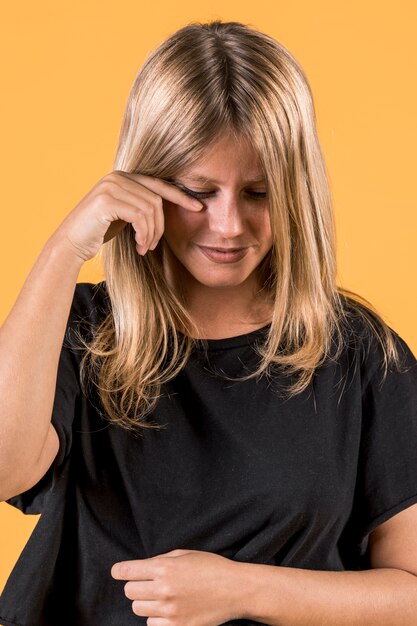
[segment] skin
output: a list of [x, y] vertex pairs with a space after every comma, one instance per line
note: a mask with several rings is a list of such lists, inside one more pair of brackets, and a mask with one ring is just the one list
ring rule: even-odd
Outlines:
[[[218, 338], [241, 334], [268, 324], [272, 315], [272, 306], [255, 293], [261, 288], [257, 268], [272, 247], [272, 236], [267, 197], [256, 197], [253, 192], [266, 194], [266, 182], [246, 183], [251, 180], [264, 178], [257, 156], [249, 142], [243, 136], [237, 141], [233, 136], [224, 134], [207, 151], [202, 159], [176, 176], [174, 183], [182, 189], [210, 193], [209, 197], [200, 199], [204, 206], [200, 212], [191, 212], [172, 202], [164, 199], [164, 234], [162, 240], [165, 256], [164, 270], [168, 280], [175, 290], [181, 288], [186, 295], [189, 310], [205, 337]], [[196, 244], [214, 247], [249, 247], [247, 255], [235, 263], [219, 264], [212, 261], [203, 254]], [[194, 182], [191, 177], [199, 175], [216, 182]]]

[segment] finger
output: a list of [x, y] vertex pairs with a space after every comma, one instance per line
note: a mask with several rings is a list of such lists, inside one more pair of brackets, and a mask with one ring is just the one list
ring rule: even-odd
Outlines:
[[154, 601], [142, 601], [134, 600], [132, 603], [132, 610], [135, 615], [140, 616], [151, 618], [161, 618], [161, 620], [157, 619], [153, 619], [152, 622], [156, 626], [164, 626], [168, 623], [168, 615], [163, 616], [168, 612], [162, 608], [160, 602]]
[[164, 213], [162, 203], [161, 205], [156, 207], [154, 215], [154, 237], [152, 242], [149, 247], [153, 250], [157, 245], [163, 234], [165, 225], [164, 224]]
[[121, 174], [125, 177], [146, 187], [155, 193], [172, 202], [192, 211], [198, 211], [202, 209], [204, 205], [198, 200], [191, 197], [172, 183], [159, 178], [153, 177], [146, 175], [133, 173], [129, 173], [116, 170], [116, 172]]
[[155, 227], [154, 216], [155, 208], [150, 206], [140, 206], [140, 213], [138, 214], [138, 218], [134, 225], [136, 232], [135, 239], [144, 250], [147, 250], [154, 237]]
[[143, 213], [139, 213], [135, 221], [132, 225], [135, 230], [135, 236], [136, 246], [138, 253], [144, 255], [148, 249], [149, 233], [149, 227], [147, 219]]
[[143, 581], [128, 581], [124, 586], [124, 592], [127, 598], [131, 600], [140, 600], [144, 601], [151, 600], [161, 600], [161, 591], [158, 585], [152, 580], [145, 580]]
[[119, 562], [114, 564], [111, 569], [111, 574], [114, 579], [130, 581], [132, 580], [137, 581], [150, 580], [154, 580], [155, 576], [155, 563], [152, 559], [148, 559], [143, 559]]
[[147, 250], [150, 245], [155, 239], [155, 214], [161, 203], [160, 197], [141, 186], [137, 185], [129, 187], [134, 191], [134, 193], [127, 188], [117, 180], [117, 182], [112, 181], [108, 186], [111, 196], [126, 203], [137, 207], [141, 212], [144, 218], [139, 218], [134, 225], [137, 235], [135, 238], [138, 244]]
[[153, 207], [153, 215], [147, 215], [148, 223], [148, 238], [142, 243], [145, 247], [153, 250], [155, 248], [163, 234], [164, 230], [164, 214], [163, 210], [162, 199], [160, 195], [156, 194], [142, 185], [138, 185], [136, 182], [124, 177], [125, 180], [121, 183], [118, 183], [121, 189], [129, 195], [126, 199], [130, 198], [130, 203], [132, 204], [138, 192], [142, 201], [144, 199]]
[[104, 236], [103, 243], [105, 243], [112, 238], [121, 230], [127, 226], [127, 224], [131, 224], [135, 231], [135, 239], [139, 239], [146, 238], [148, 233], [147, 228], [147, 222], [143, 214], [139, 211], [137, 206], [130, 205], [124, 201], [114, 199], [106, 214], [103, 215], [102, 220], [109, 223], [109, 226]]

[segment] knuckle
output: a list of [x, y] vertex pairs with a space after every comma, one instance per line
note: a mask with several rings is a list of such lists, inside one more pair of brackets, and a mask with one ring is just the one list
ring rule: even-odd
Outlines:
[[163, 198], [159, 195], [155, 195], [155, 202], [156, 206], [158, 209], [162, 209], [163, 207]]
[[177, 603], [173, 602], [168, 602], [170, 603], [166, 603], [165, 616], [165, 617], [171, 619], [169, 620], [175, 619], [179, 616], [179, 612]]
[[153, 213], [155, 208], [151, 203], [145, 201], [142, 205], [142, 207], [141, 207], [144, 213], [149, 214], [149, 213]]
[[113, 170], [113, 171], [106, 175], [103, 179], [105, 181], [113, 182], [114, 183], [118, 183], [120, 182], [120, 178], [126, 174], [121, 170]]
[[[167, 579], [171, 571], [169, 563], [164, 560], [161, 559], [158, 563], [155, 564], [155, 567], [157, 575], [162, 579]], [[166, 580], [165, 583], [163, 582], [160, 584], [167, 584]]]
[[100, 190], [97, 194], [95, 200], [96, 204], [101, 208], [107, 206], [111, 198], [111, 196], [108, 192], [104, 190]]
[[145, 225], [146, 228], [147, 224], [147, 220], [145, 216], [141, 213], [139, 212], [135, 221], [135, 225], [142, 229]]
[[159, 585], [158, 590], [160, 595], [162, 599], [167, 600], [171, 599], [173, 596], [173, 591], [170, 584], [166, 582], [164, 582]]
[[108, 179], [103, 181], [100, 187], [100, 189], [109, 194], [112, 194], [118, 187], [118, 185], [115, 180], [110, 180]]

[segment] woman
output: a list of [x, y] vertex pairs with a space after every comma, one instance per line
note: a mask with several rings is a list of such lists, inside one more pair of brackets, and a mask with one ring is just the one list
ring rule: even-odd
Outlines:
[[[0, 603], [0, 620], [7, 626], [91, 625], [210, 626], [221, 624], [321, 625], [414, 624], [417, 597], [417, 360], [404, 340], [362, 299], [335, 284], [335, 235], [328, 181], [316, 131], [314, 108], [308, 81], [293, 56], [273, 38], [237, 22], [191, 23], [161, 43], [143, 64], [130, 93], [114, 169], [87, 194], [49, 238], [1, 330], [2, 457], [1, 488], [3, 499], [27, 513], [43, 513], [6, 585]], [[103, 257], [106, 281], [75, 284], [81, 265], [99, 252]]]

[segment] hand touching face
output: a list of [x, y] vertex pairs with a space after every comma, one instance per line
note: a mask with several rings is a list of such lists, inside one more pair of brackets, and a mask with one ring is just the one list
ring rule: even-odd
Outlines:
[[173, 181], [182, 190], [201, 201], [204, 206], [201, 211], [193, 213], [170, 201], [164, 201], [165, 228], [164, 239], [171, 259], [182, 272], [181, 280], [187, 282], [188, 289], [192, 289], [194, 281], [209, 287], [234, 287], [256, 281], [256, 269], [273, 245], [265, 180], [257, 156], [249, 142], [243, 138], [239, 141], [230, 135], [223, 135], [207, 152], [204, 157], [190, 168], [178, 174]]

